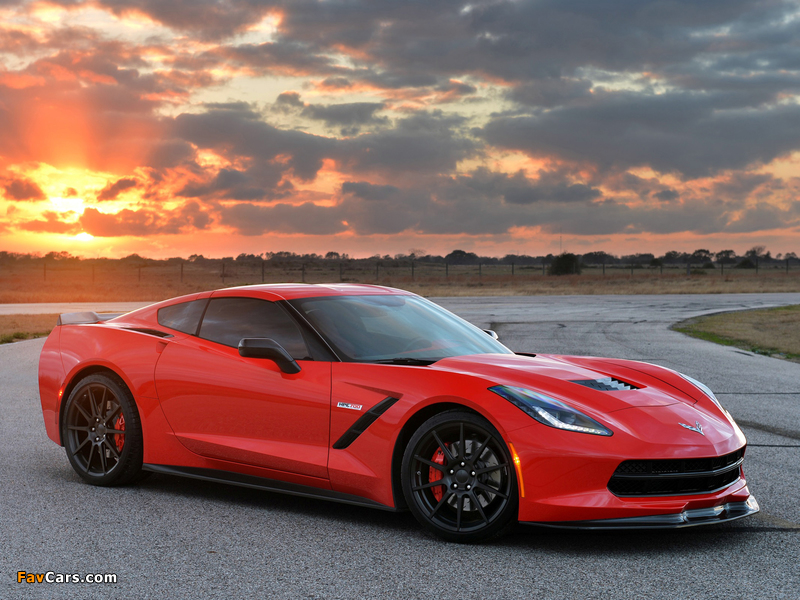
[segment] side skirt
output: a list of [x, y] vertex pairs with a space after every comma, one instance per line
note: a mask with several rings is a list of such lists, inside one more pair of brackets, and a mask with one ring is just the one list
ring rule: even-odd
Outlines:
[[255, 489], [303, 497], [327, 500], [393, 512], [400, 512], [396, 508], [384, 505], [374, 501], [354, 495], [297, 484], [227, 471], [201, 468], [151, 464], [143, 464], [143, 470], [213, 482], [229, 484]]

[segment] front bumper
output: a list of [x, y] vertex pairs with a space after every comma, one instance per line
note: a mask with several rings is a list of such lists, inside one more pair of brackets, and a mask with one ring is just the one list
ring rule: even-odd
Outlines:
[[578, 521], [550, 522], [524, 522], [521, 524], [555, 528], [592, 530], [609, 529], [671, 529], [728, 522], [755, 514], [760, 510], [758, 503], [751, 494], [746, 501], [732, 502], [722, 505], [707, 508], [689, 509], [679, 513], [645, 516]]

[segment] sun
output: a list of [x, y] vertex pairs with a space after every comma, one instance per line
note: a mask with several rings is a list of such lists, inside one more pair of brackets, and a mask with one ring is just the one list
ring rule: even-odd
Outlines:
[[79, 241], [86, 242], [94, 240], [94, 236], [86, 232], [81, 232], [75, 236], [75, 239]]

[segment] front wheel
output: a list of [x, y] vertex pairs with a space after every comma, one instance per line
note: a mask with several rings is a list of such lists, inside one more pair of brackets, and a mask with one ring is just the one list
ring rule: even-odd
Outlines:
[[471, 412], [455, 410], [442, 413], [427, 420], [412, 437], [404, 453], [401, 471], [402, 487], [406, 501], [412, 513], [423, 526], [440, 537], [454, 542], [476, 542], [486, 540], [500, 534], [517, 518], [518, 500], [514, 468], [506, 446], [497, 430], [487, 421]]
[[143, 457], [143, 445], [140, 419], [133, 397], [123, 382], [113, 375], [93, 374], [80, 381], [70, 395], [63, 410], [63, 440], [68, 459], [76, 473], [89, 483], [102, 486], [120, 485], [132, 482], [141, 477]]

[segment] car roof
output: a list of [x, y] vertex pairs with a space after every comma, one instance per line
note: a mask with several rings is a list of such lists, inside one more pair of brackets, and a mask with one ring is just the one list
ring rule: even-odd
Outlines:
[[394, 294], [399, 295], [414, 295], [410, 292], [385, 286], [362, 284], [314, 284], [292, 283], [281, 283], [279, 284], [264, 284], [226, 288], [214, 291], [212, 296], [246, 295], [252, 297], [262, 294], [266, 297], [288, 300], [300, 298], [327, 296], [372, 295]]

